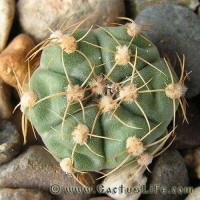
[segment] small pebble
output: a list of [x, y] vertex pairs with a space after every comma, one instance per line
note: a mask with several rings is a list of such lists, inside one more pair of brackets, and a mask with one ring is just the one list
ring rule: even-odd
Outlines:
[[[38, 145], [34, 145], [29, 147], [28, 149], [10, 162], [1, 166], [0, 169], [0, 187], [7, 187], [11, 188], [15, 187], [20, 188], [32, 188], [42, 190], [46, 192], [50, 192], [53, 195], [60, 200], [87, 200], [91, 197], [91, 193], [89, 190], [85, 191], [83, 190], [84, 188], [70, 175], [66, 174], [61, 170], [58, 162], [54, 159], [50, 153], [45, 150], [42, 146]], [[94, 187], [95, 183], [95, 178], [98, 178], [94, 176], [92, 180], [90, 176], [85, 176], [86, 180], [91, 187]], [[91, 173], [92, 177], [94, 174]]]
[[[130, 192], [131, 187], [132, 188], [140, 188], [146, 185], [147, 179], [143, 174], [144, 174], [145, 168], [141, 168], [140, 171], [137, 171], [137, 168], [132, 167], [128, 166], [120, 169], [107, 176], [99, 186], [99, 190], [97, 190], [101, 193], [105, 193], [116, 200], [138, 200], [141, 195], [141, 190], [137, 192]], [[134, 173], [137, 173], [133, 176], [133, 175]], [[118, 188], [122, 187], [123, 188], [119, 189]], [[130, 177], [132, 176], [133, 178]]]
[[32, 189], [25, 189], [21, 188], [17, 189], [9, 188], [1, 188], [0, 191], [0, 200], [52, 200], [52, 196], [48, 194], [38, 190]]
[[6, 120], [4, 120], [0, 122], [0, 165], [11, 160], [12, 158], [18, 154], [21, 148], [22, 144], [21, 136], [20, 135], [15, 126], [10, 122]]
[[10, 91], [8, 87], [3, 81], [4, 80], [0, 79], [0, 119], [8, 119], [10, 118], [12, 114], [12, 110], [10, 102]]
[[58, 29], [65, 20], [74, 14], [76, 14], [68, 21], [67, 26], [83, 20], [88, 16], [93, 16], [83, 24], [82, 28], [90, 27], [94, 23], [101, 25], [105, 24], [104, 21], [106, 15], [110, 18], [109, 22], [114, 20], [112, 18], [120, 16], [124, 16], [124, 4], [123, 0], [111, 0], [107, 1], [97, 0], [75, 0], [77, 1], [71, 0], [45, 0], [47, 1], [36, 0], [32, 1], [28, 0], [19, 0], [17, 7], [18, 10], [20, 23], [25, 33], [27, 33], [33, 37], [36, 41], [40, 41], [46, 39], [50, 34], [48, 27], [54, 31]]
[[[155, 161], [155, 162], [150, 179], [150, 186], [157, 185], [160, 187], [158, 191], [156, 194], [151, 194], [147, 195], [147, 200], [178, 200], [183, 199], [183, 196], [179, 194], [172, 194], [170, 195], [166, 193], [162, 194], [162, 187], [164, 187], [168, 190], [165, 191], [169, 191], [174, 187], [180, 186], [187, 187], [189, 183], [189, 179], [187, 170], [185, 165], [184, 160], [178, 151], [174, 150], [169, 150], [165, 152]], [[160, 189], [161, 192], [159, 192]]]
[[190, 9], [179, 5], [166, 4], [162, 5], [155, 5], [149, 6], [142, 10], [136, 18], [136, 23], [141, 24], [155, 24], [152, 26], [147, 27], [154, 32], [145, 31], [144, 33], [158, 48], [161, 54], [169, 57], [171, 63], [176, 63], [177, 67], [174, 69], [180, 69], [179, 63], [176, 57], [177, 52], [181, 57], [185, 54], [185, 72], [189, 72], [192, 71], [189, 80], [186, 80], [186, 85], [189, 89], [186, 95], [188, 97], [194, 97], [200, 93], [200, 83], [199, 85], [200, 70], [199, 66], [200, 60], [199, 51], [200, 53], [200, 21], [198, 16]]
[[15, 0], [0, 0], [0, 33], [0, 52], [5, 48], [9, 35], [13, 22], [14, 17], [15, 13]]

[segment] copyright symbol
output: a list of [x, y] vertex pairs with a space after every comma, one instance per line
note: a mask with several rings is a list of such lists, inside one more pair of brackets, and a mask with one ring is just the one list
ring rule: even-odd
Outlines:
[[58, 195], [60, 193], [61, 189], [59, 185], [55, 184], [53, 185], [51, 185], [50, 188], [50, 193], [54, 195]]

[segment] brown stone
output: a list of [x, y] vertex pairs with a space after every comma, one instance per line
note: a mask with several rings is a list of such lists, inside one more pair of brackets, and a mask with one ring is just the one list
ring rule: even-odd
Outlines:
[[[21, 87], [25, 86], [26, 82], [28, 79], [28, 63], [24, 61], [26, 60], [26, 56], [30, 50], [34, 47], [35, 44], [29, 36], [24, 34], [20, 34], [13, 39], [6, 49], [3, 50], [0, 55], [0, 76], [5, 82], [13, 87], [18, 88], [19, 88], [19, 84], [17, 83], [20, 83]], [[30, 67], [31, 73], [38, 65], [38, 60], [37, 62], [36, 59], [30, 63]]]

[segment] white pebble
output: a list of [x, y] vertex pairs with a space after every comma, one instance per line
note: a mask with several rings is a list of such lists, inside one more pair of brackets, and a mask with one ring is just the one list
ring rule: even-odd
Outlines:
[[[129, 177], [135, 173], [138, 170], [128, 166], [129, 167], [123, 168], [122, 168], [111, 174], [106, 177], [103, 182], [102, 185], [105, 193], [110, 196], [116, 200], [138, 200], [141, 194], [141, 190], [142, 186], [146, 185], [147, 179], [143, 174], [145, 170], [145, 168], [143, 168], [135, 174], [134, 178], [131, 178]], [[126, 192], [131, 190], [131, 188], [134, 188], [139, 189], [138, 192], [134, 192], [130, 193]], [[120, 186], [123, 186], [123, 188], [121, 191]]]
[[185, 200], [199, 200], [200, 198], [200, 187], [198, 187], [194, 189], [192, 193], [189, 194]]

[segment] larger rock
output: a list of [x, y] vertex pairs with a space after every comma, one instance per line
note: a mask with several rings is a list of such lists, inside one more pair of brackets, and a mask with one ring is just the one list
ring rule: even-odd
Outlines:
[[71, 176], [64, 173], [60, 168], [58, 164], [52, 156], [41, 146], [32, 146], [25, 152], [7, 164], [0, 167], [0, 187], [4, 187], [31, 188], [39, 189], [45, 191], [50, 192], [58, 197], [59, 200], [87, 200], [90, 196], [89, 189], [88, 192], [84, 191], [80, 184], [75, 181]]
[[135, 7], [136, 13], [138, 13], [142, 10], [146, 8], [148, 6], [159, 4], [178, 4], [186, 6], [193, 10], [195, 10], [199, 4], [199, 1], [197, 0], [161, 0], [163, 1], [159, 0], [129, 0], [132, 1], [135, 3]]
[[183, 199], [183, 196], [180, 195], [178, 190], [178, 186], [186, 187], [189, 183], [189, 180], [187, 170], [185, 165], [184, 160], [178, 151], [172, 150], [168, 150], [168, 151], [161, 155], [159, 159], [155, 162], [155, 165], [152, 172], [152, 176], [150, 182], [150, 186], [158, 186], [154, 193], [156, 194], [148, 195], [147, 198], [149, 200], [176, 200]]
[[18, 4], [17, 6], [21, 25], [24, 31], [33, 37], [36, 41], [40, 41], [48, 37], [50, 33], [48, 27], [55, 31], [55, 30], [59, 28], [64, 21], [75, 13], [75, 15], [71, 18], [69, 23], [67, 25], [75, 23], [82, 20], [88, 16], [93, 16], [81, 27], [88, 27], [95, 23], [102, 25], [106, 16], [111, 17], [109, 18], [120, 16], [124, 16], [124, 5], [122, 0], [108, 0], [110, 1], [104, 0], [75, 0], [77, 1], [71, 0], [48, 0], [44, 1], [38, 0], [19, 0]]
[[[157, 45], [161, 54], [167, 54], [172, 62], [173, 64], [177, 52], [181, 56], [184, 54], [186, 58], [185, 66], [186, 72], [193, 71], [190, 77], [190, 81], [187, 81], [186, 84], [189, 88], [187, 95], [188, 97], [192, 97], [200, 93], [200, 83], [199, 85], [200, 69], [199, 67], [200, 59], [199, 53], [200, 49], [200, 21], [198, 17], [194, 12], [187, 8], [182, 6], [176, 5], [154, 5], [148, 7], [139, 13], [136, 19], [136, 23], [141, 24], [156, 24], [148, 28], [156, 32], [145, 32], [148, 38]], [[176, 58], [177, 66], [179, 64]]]

